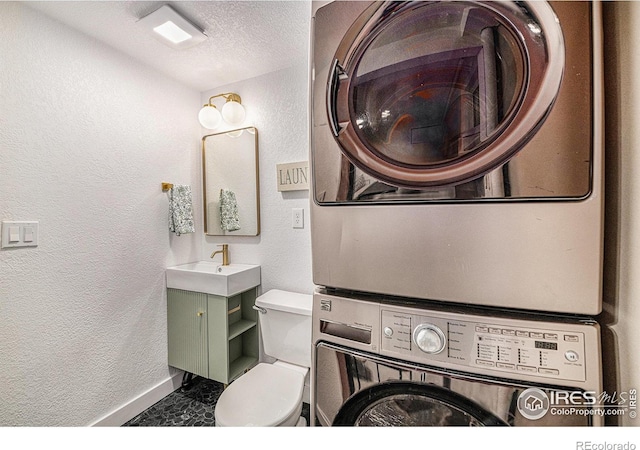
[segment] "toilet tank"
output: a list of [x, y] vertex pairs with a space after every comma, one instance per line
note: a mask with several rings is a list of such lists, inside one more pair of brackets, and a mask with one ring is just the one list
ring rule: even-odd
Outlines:
[[311, 367], [311, 336], [312, 324], [311, 319], [313, 296], [279, 290], [270, 290], [256, 299], [256, 306], [264, 308], [267, 312], [259, 314], [260, 330], [265, 354], [278, 360], [305, 367]]

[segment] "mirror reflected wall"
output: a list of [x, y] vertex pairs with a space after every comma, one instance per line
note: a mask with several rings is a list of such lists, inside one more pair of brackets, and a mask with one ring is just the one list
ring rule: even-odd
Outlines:
[[204, 216], [205, 234], [213, 236], [226, 236], [230, 235], [247, 236], [258, 236], [260, 231], [258, 166], [258, 130], [253, 127], [239, 129], [205, 136], [202, 138]]

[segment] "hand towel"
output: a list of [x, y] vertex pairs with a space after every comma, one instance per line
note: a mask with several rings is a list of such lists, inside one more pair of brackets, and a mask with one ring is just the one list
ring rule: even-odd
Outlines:
[[195, 231], [192, 208], [192, 193], [190, 185], [174, 185], [169, 192], [169, 230], [173, 232], [178, 236], [185, 233], [192, 233]]
[[232, 190], [226, 189], [221, 189], [220, 194], [220, 213], [221, 227], [223, 231], [235, 231], [240, 229], [240, 224], [237, 201], [235, 194]]

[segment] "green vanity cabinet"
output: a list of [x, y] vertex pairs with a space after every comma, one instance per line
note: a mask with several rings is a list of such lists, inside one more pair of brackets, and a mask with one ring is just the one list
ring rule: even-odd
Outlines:
[[257, 363], [259, 351], [258, 346], [258, 321], [257, 312], [253, 308], [257, 294], [257, 286], [246, 291], [230, 297], [221, 296], [172, 288], [167, 289], [168, 351], [168, 362], [170, 366], [227, 384]]
[[167, 289], [168, 344], [168, 365], [208, 378], [208, 316], [207, 312], [208, 294], [172, 289]]

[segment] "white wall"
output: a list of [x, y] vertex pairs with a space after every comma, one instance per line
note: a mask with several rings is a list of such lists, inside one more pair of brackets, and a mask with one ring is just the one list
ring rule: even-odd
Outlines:
[[200, 106], [200, 94], [164, 77], [91, 38], [70, 29], [18, 3], [0, 1], [0, 220], [39, 220], [40, 231], [38, 248], [0, 250], [0, 426], [86, 426], [169, 378], [174, 372], [167, 365], [165, 267], [200, 258], [201, 208], [196, 208], [197, 234], [177, 237], [167, 231], [167, 195], [161, 191], [160, 182], [192, 184], [196, 206], [201, 204], [199, 129], [194, 115]]
[[[207, 236], [203, 240], [202, 260], [207, 260], [218, 244], [228, 243], [231, 262], [260, 264], [262, 271], [262, 293], [274, 288], [304, 293], [312, 293], [314, 288], [311, 269], [311, 252], [309, 226], [309, 191], [277, 192], [276, 164], [309, 160], [308, 117], [308, 61], [301, 61], [297, 66], [208, 91], [202, 94], [202, 104], [206, 104], [210, 96], [226, 92], [234, 92], [240, 95], [248, 115], [241, 126], [255, 126], [258, 130], [259, 141], [260, 201], [261, 234], [256, 237], [222, 236]], [[292, 208], [304, 208], [305, 229], [293, 229], [291, 225]], [[202, 130], [203, 134], [217, 133], [230, 128], [222, 127], [214, 131]]]
[[[627, 392], [631, 389], [640, 390], [640, 280], [640, 64], [640, 49], [637, 44], [640, 40], [640, 2], [627, 2], [617, 1], [604, 3], [605, 23], [606, 134], [606, 172], [605, 275], [605, 302], [603, 320], [614, 333], [604, 332], [606, 337], [604, 354], [606, 387], [608, 391]], [[640, 418], [633, 419], [626, 414], [621, 421], [622, 425], [640, 425]]]

